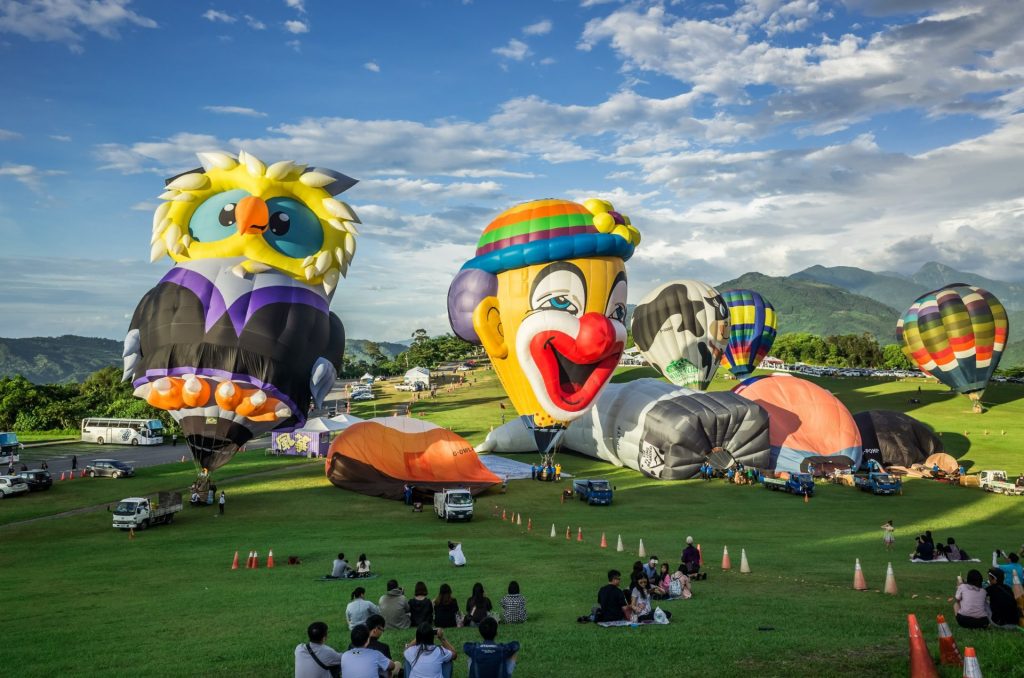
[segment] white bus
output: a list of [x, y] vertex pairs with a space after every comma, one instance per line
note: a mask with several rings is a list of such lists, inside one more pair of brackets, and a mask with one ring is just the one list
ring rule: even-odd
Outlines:
[[12, 432], [0, 432], [0, 463], [9, 464], [20, 462], [20, 452], [23, 446], [18, 442], [16, 434]]
[[88, 418], [82, 420], [81, 429], [81, 438], [83, 442], [94, 442], [101, 445], [106, 443], [132, 445], [155, 445], [162, 444], [164, 431], [162, 422], [157, 419]]

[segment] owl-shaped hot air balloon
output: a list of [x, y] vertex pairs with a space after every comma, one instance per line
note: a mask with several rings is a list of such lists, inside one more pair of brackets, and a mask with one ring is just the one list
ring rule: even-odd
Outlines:
[[920, 296], [897, 322], [897, 337], [904, 352], [911, 362], [946, 385], [967, 396], [972, 401], [974, 413], [983, 412], [981, 398], [990, 378], [996, 369], [1008, 340], [1009, 326], [1007, 314], [1004, 307], [994, 295], [982, 288], [961, 283], [954, 283]]
[[168, 254], [176, 263], [142, 299], [132, 318], [124, 349], [124, 378], [133, 382], [135, 394], [157, 408], [167, 410], [179, 422], [196, 462], [211, 470], [223, 465], [250, 438], [275, 428], [304, 423], [311, 399], [320, 406], [334, 383], [345, 345], [342, 321], [328, 309], [339, 278], [345, 276], [355, 248], [357, 218], [349, 206], [334, 197], [357, 182], [337, 172], [283, 161], [268, 165], [243, 150], [238, 156], [222, 152], [199, 153], [202, 167], [169, 179], [154, 216], [151, 258], [155, 261]]

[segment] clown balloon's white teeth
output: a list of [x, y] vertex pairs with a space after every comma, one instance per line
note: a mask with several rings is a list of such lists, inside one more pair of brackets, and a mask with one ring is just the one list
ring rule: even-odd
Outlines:
[[197, 153], [197, 157], [206, 171], [215, 169], [228, 170], [232, 169], [238, 165], [238, 161], [234, 155], [229, 153], [218, 151], [213, 152], [203, 152]]
[[265, 392], [261, 390], [259, 390], [250, 397], [250, 401], [253, 405], [258, 407], [264, 404], [267, 400], [267, 396]]
[[210, 182], [209, 178], [203, 173], [192, 172], [178, 177], [166, 186], [167, 189], [180, 191], [189, 190], [201, 190], [205, 189], [209, 186]]
[[233, 383], [229, 381], [223, 381], [217, 388], [217, 393], [223, 397], [227, 398], [233, 396], [235, 393], [235, 387]]

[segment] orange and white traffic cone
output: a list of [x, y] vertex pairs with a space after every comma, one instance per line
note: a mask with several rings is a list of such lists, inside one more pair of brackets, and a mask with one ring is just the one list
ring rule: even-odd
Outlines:
[[555, 538], [556, 536], [556, 531], [555, 526], [556, 525], [552, 524], [550, 535], [550, 538]]
[[565, 534], [565, 537], [567, 541], [571, 541], [571, 530], [570, 526], [567, 526]]
[[253, 569], [258, 569], [259, 567], [258, 556], [258, 552], [254, 551], [253, 562]]
[[84, 478], [86, 477], [86, 473], [84, 469], [80, 472], [80, 478]]
[[517, 514], [517, 518], [516, 522], [517, 526], [521, 526], [522, 524], [521, 518], [521, 514]]
[[254, 563], [255, 553], [254, 551], [250, 551], [248, 555], [246, 569], [254, 569]]
[[853, 583], [853, 587], [855, 590], [864, 591], [868, 590], [865, 578], [858, 558], [855, 562], [855, 570]]
[[740, 573], [748, 574], [750, 573], [750, 569], [745, 552], [745, 549], [741, 549], [741, 556]]
[[721, 566], [721, 570], [731, 570], [731, 560], [729, 555], [727, 545], [724, 548]]
[[269, 552], [267, 562], [267, 568], [273, 568], [274, 566], [274, 558], [272, 548]]
[[643, 540], [640, 538], [638, 552], [638, 558], [642, 559], [646, 558], [647, 554], [645, 549]]
[[909, 658], [910, 668], [909, 674], [911, 678], [939, 678], [938, 674], [921, 633], [915, 614], [908, 614], [908, 631], [910, 650]]
[[607, 542], [605, 533], [602, 532], [600, 543], [600, 548], [607, 548]]
[[944, 615], [940, 614], [937, 617], [939, 645], [939, 661], [941, 665], [954, 665], [959, 666], [963, 664], [963, 661], [958, 650], [949, 626], [946, 622]]
[[63, 481], [65, 480], [65, 472], [61, 472], [60, 480]]
[[528, 532], [532, 531], [532, 518], [528, 518], [528, 522], [527, 527]]
[[583, 541], [582, 532], [582, 528], [578, 526], [577, 541], [577, 542], [581, 542]]
[[884, 588], [884, 593], [891, 595], [897, 595], [898, 591], [891, 562], [888, 564]]
[[622, 539], [620, 534], [618, 537], [616, 551], [619, 552], [624, 552], [624, 547]]
[[502, 512], [502, 519], [503, 521], [507, 520], [507, 517], [506, 510], [503, 509]]
[[966, 647], [964, 654], [964, 667], [963, 678], [982, 678], [982, 674], [975, 651], [974, 647]]
[[238, 551], [235, 551], [233, 561], [231, 566], [231, 570], [235, 570], [239, 569], [239, 560]]

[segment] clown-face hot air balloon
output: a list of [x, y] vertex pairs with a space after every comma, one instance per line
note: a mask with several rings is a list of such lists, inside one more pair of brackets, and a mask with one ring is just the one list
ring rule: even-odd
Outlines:
[[715, 289], [700, 281], [680, 280], [663, 285], [647, 294], [634, 310], [632, 318], [632, 334], [637, 346], [647, 360], [674, 384], [704, 390], [711, 382], [729, 338], [729, 310], [722, 297]]
[[741, 379], [752, 372], [768, 353], [775, 339], [777, 330], [777, 317], [773, 306], [758, 293], [750, 290], [727, 290], [721, 293], [730, 310], [730, 331], [728, 345], [723, 355], [722, 364], [728, 367], [735, 376]]
[[982, 413], [981, 397], [991, 376], [997, 367], [1008, 339], [1009, 325], [1005, 309], [995, 296], [981, 288], [960, 283], [955, 283], [920, 296], [897, 322], [897, 338], [904, 352], [913, 363], [951, 388], [970, 397], [975, 413]]
[[354, 185], [356, 181], [331, 170], [307, 167], [286, 161], [267, 166], [244, 150], [238, 157], [222, 152], [198, 154], [203, 167], [170, 179], [154, 218], [152, 260], [169, 254], [176, 264], [143, 298], [135, 311], [124, 345], [124, 378], [133, 380], [136, 395], [158, 408], [168, 410], [181, 426], [196, 462], [209, 470], [222, 465], [251, 437], [278, 427], [303, 424], [311, 398], [319, 405], [334, 383], [344, 348], [344, 326], [328, 308], [340, 276], [344, 276], [355, 250], [355, 213], [333, 196]]
[[612, 375], [624, 347], [627, 284], [624, 265], [641, 239], [638, 231], [606, 201], [589, 200], [583, 205], [564, 200], [548, 199], [519, 204], [498, 216], [485, 230], [478, 243], [475, 257], [466, 262], [452, 283], [448, 298], [449, 321], [456, 335], [473, 343], [482, 344], [515, 408], [541, 431], [553, 431], [583, 414]]

